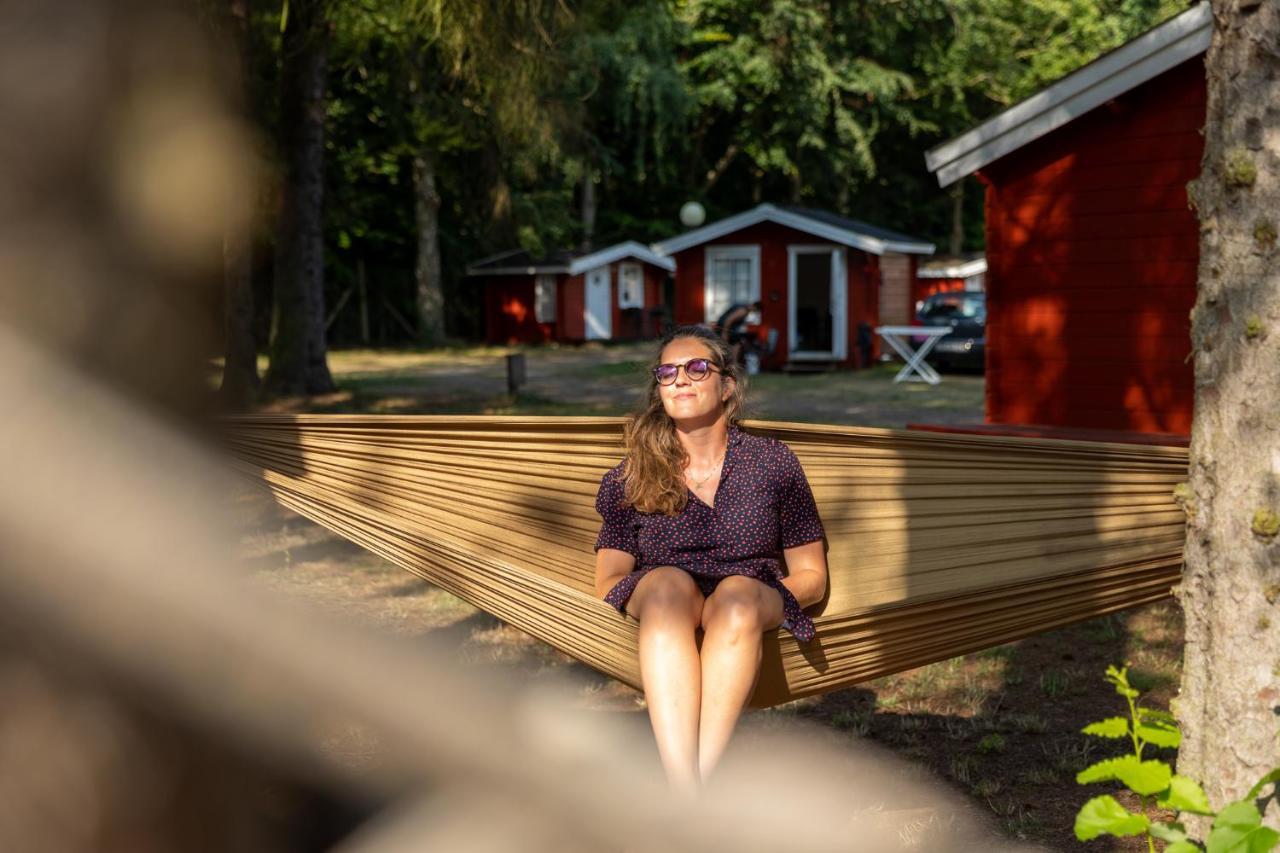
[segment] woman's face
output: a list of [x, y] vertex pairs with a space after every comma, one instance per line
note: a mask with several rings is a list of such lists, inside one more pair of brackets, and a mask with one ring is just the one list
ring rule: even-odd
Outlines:
[[658, 389], [667, 414], [678, 423], [712, 422], [723, 412], [725, 400], [731, 395], [734, 380], [723, 376], [715, 365], [710, 348], [696, 338], [678, 338], [663, 348], [659, 363], [683, 365], [691, 360], [705, 358], [712, 362], [712, 371], [703, 380], [695, 381], [690, 379], [685, 369], [680, 369], [674, 382], [669, 385], [659, 385]]

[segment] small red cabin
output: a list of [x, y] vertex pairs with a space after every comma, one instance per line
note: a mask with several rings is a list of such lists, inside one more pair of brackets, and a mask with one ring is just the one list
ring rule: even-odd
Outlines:
[[713, 323], [733, 304], [762, 303], [762, 324], [775, 346], [762, 362], [762, 367], [791, 369], [818, 366], [865, 366], [867, 353], [858, 353], [859, 327], [864, 326], [862, 340], [871, 346], [870, 361], [876, 357], [879, 342], [869, 330], [879, 324], [883, 259], [889, 258], [901, 273], [894, 278], [905, 291], [914, 279], [915, 256], [933, 253], [934, 245], [910, 236], [823, 211], [762, 204], [753, 209], [692, 230], [654, 245], [655, 251], [676, 261], [674, 317], [678, 324]]
[[1212, 20], [1206, 2], [1156, 27], [966, 133], [930, 151], [925, 160], [943, 187], [973, 173], [986, 185], [986, 423], [1176, 435], [1189, 433], [1194, 395], [1188, 315], [1196, 296], [1199, 240], [1198, 219], [1187, 203], [1186, 184], [1200, 173], [1206, 104], [1203, 55], [1209, 44]]
[[486, 341], [492, 343], [533, 343], [550, 341], [621, 340], [656, 336], [665, 313], [663, 285], [675, 267], [673, 261], [632, 240], [590, 253], [558, 252], [543, 258], [531, 258], [527, 252], [516, 250], [485, 259], [469, 266], [467, 275], [482, 282]]

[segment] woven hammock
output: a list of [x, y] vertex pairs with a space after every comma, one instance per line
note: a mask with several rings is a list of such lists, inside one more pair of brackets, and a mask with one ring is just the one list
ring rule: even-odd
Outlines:
[[[797, 453], [812, 487], [828, 537], [829, 597], [814, 609], [817, 639], [803, 646], [781, 631], [766, 634], [764, 662], [752, 705], [768, 706], [854, 684], [1166, 597], [1180, 574], [1185, 521], [1171, 491], [1186, 476], [1187, 450], [1180, 448], [746, 421], [743, 429], [783, 440]], [[639, 687], [636, 624], [594, 597], [594, 545], [600, 522], [593, 505], [602, 474], [621, 459], [621, 419], [478, 416], [245, 416], [227, 421], [236, 466], [268, 487], [280, 503], [613, 678]]]

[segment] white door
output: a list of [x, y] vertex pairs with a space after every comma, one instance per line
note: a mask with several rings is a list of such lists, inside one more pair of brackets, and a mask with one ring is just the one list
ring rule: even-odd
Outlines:
[[837, 247], [792, 245], [788, 247], [788, 285], [789, 357], [794, 360], [840, 360], [847, 356], [847, 286], [843, 250]]
[[836, 248], [831, 252], [832, 276], [832, 311], [834, 332], [833, 357], [837, 360], [847, 359], [848, 333], [848, 313], [847, 300], [848, 290], [844, 249]]
[[611, 339], [611, 294], [609, 266], [606, 265], [586, 272], [585, 314], [586, 339]]

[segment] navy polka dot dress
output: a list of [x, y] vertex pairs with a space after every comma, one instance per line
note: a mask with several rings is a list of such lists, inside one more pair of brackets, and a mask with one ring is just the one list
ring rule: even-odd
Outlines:
[[642, 513], [625, 504], [621, 463], [603, 476], [595, 505], [604, 522], [594, 547], [622, 550], [636, 556], [636, 569], [619, 581], [603, 599], [624, 615], [626, 604], [640, 580], [655, 567], [673, 565], [691, 573], [705, 597], [724, 578], [735, 574], [755, 578], [780, 591], [784, 605], [784, 626], [802, 643], [813, 639], [814, 625], [782, 582], [782, 550], [822, 539], [824, 531], [809, 484], [800, 463], [789, 447], [774, 438], [750, 435], [731, 425], [721, 475], [712, 508], [690, 491], [686, 507], [674, 517], [658, 513]]

